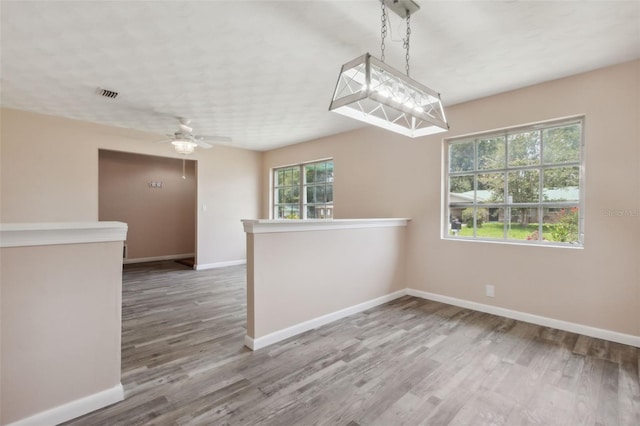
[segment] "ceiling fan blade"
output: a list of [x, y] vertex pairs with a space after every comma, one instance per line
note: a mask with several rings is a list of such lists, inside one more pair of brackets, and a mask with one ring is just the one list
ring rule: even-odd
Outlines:
[[202, 135], [198, 135], [195, 139], [202, 140], [203, 140], [209, 143], [218, 143], [231, 142], [233, 138], [222, 136], [216, 136]]
[[196, 138], [195, 142], [199, 148], [200, 147], [206, 149], [212, 148], [214, 146], [209, 143], [205, 142], [201, 140], [197, 140]]

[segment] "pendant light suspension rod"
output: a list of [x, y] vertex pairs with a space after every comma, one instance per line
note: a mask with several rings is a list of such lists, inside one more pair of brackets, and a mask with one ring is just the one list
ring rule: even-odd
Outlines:
[[381, 1], [381, 8], [382, 12], [381, 19], [381, 61], [384, 62], [385, 60], [385, 40], [387, 33], [387, 21], [386, 6], [384, 1]]
[[405, 54], [406, 64], [405, 68], [406, 70], [406, 75], [409, 76], [409, 62], [410, 54], [409, 56], [410, 38], [411, 31], [410, 24], [410, 15], [407, 15], [406, 20], [406, 37], [403, 41], [403, 48], [406, 49], [406, 56]]
[[410, 55], [409, 54], [411, 27], [410, 29], [410, 16], [421, 8], [412, 0], [380, 0], [382, 13], [381, 18], [381, 61], [385, 63], [385, 39], [387, 35], [387, 28], [388, 16], [386, 11], [387, 7], [392, 11], [402, 18], [406, 19], [406, 35], [403, 39], [403, 47], [406, 51], [405, 57], [406, 63], [405, 65], [406, 75], [409, 76], [410, 67], [409, 62]]

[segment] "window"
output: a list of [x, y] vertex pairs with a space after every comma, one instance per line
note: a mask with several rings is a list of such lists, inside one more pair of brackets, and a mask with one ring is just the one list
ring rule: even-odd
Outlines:
[[320, 161], [273, 169], [273, 219], [329, 219], [333, 217], [333, 160]]
[[541, 124], [448, 140], [444, 143], [447, 149], [446, 162], [447, 201], [445, 238], [456, 238], [561, 245], [583, 245], [583, 181], [582, 136], [583, 118]]

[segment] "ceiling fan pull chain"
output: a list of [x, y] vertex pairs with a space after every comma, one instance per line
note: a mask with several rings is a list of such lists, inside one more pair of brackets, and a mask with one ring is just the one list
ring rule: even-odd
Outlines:
[[384, 62], [385, 60], [385, 39], [387, 35], [387, 18], [385, 2], [381, 0], [381, 8], [382, 12], [381, 21], [381, 61]]

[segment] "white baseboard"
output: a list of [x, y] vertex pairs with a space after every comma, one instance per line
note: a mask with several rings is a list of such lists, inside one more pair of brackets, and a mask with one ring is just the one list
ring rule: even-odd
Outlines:
[[473, 310], [487, 313], [522, 321], [538, 325], [544, 326], [606, 340], [636, 347], [640, 347], [640, 336], [636, 336], [579, 324], [512, 310], [451, 297], [412, 289], [407, 289], [408, 295], [453, 305]]
[[225, 261], [206, 264], [197, 264], [195, 267], [196, 270], [202, 270], [218, 268], [230, 266], [233, 266], [246, 264], [246, 259], [238, 259], [240, 260]]
[[314, 329], [332, 322], [354, 314], [388, 302], [403, 296], [407, 295], [406, 288], [387, 295], [383, 296], [337, 311], [315, 318], [257, 338], [252, 338], [249, 336], [245, 336], [245, 345], [253, 350], [257, 350], [310, 330]]
[[75, 400], [17, 421], [9, 424], [6, 426], [31, 426], [54, 425], [73, 419], [88, 413], [123, 400], [124, 398], [124, 391], [122, 385], [118, 384], [112, 388]]
[[253, 338], [247, 335], [244, 340], [245, 346], [253, 350], [257, 350], [310, 330], [314, 329], [340, 319], [385, 303], [406, 295], [435, 301], [513, 319], [606, 340], [636, 347], [640, 347], [640, 336], [636, 336], [541, 316], [494, 306], [479, 303], [412, 289], [403, 289], [387, 295], [353, 306], [309, 320], [257, 338]]
[[244, 341], [244, 345], [252, 350], [256, 350], [254, 342], [254, 339], [250, 337], [247, 335], [245, 335]]
[[142, 258], [123, 259], [123, 263], [125, 264], [140, 263], [158, 261], [173, 260], [177, 260], [195, 257], [195, 253], [186, 253], [184, 254], [180, 254], [159, 256]]

